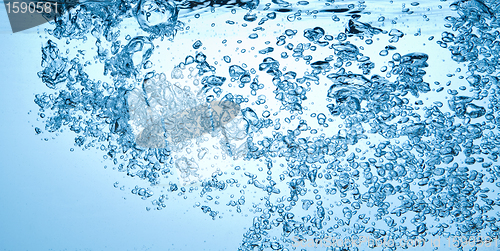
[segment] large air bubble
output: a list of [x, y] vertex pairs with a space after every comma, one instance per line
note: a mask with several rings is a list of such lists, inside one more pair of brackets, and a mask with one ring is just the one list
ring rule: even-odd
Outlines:
[[135, 14], [136, 18], [142, 29], [150, 33], [154, 36], [168, 36], [175, 35], [176, 32], [175, 27], [177, 24], [178, 13], [179, 11], [174, 1], [170, 0], [140, 0]]

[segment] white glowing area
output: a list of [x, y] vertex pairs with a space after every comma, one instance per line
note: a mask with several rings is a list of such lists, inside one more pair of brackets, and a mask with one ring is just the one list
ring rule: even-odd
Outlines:
[[[129, 123], [134, 134], [137, 146], [145, 148], [168, 148], [172, 150], [177, 174], [181, 182], [185, 184], [192, 184], [210, 177], [215, 171], [222, 171], [230, 167], [228, 161], [220, 162], [227, 158], [236, 159], [244, 156], [247, 152], [246, 141], [248, 124], [241, 114], [239, 105], [230, 101], [216, 101], [206, 102], [201, 91], [196, 94], [189, 89], [169, 82], [164, 74], [157, 74], [152, 78], [146, 80], [129, 93], [127, 98], [130, 116]], [[207, 164], [213, 161], [217, 164]], [[198, 164], [201, 160], [204, 164]]]

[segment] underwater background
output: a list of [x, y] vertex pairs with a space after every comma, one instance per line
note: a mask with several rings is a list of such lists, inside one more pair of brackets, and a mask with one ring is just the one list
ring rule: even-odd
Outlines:
[[0, 157], [0, 250], [403, 250], [498, 250], [499, 225], [500, 149], [500, 82], [498, 75], [500, 55], [500, 2], [475, 0], [445, 1], [281, 1], [204, 1], [116, 0], [108, 1], [59, 2], [55, 20], [13, 34], [6, 8], [0, 8], [0, 65], [3, 87], [0, 96]]

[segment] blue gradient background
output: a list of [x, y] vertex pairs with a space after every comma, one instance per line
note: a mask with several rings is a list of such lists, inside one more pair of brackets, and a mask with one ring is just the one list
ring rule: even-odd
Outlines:
[[[34, 95], [48, 90], [35, 73], [41, 70], [41, 46], [47, 39], [43, 30], [49, 23], [15, 34], [11, 33], [5, 8], [0, 7], [0, 71], [2, 86], [0, 97], [0, 250], [238, 250], [243, 235], [252, 223], [252, 216], [245, 216], [246, 212], [231, 216], [226, 214], [223, 219], [213, 220], [199, 209], [192, 207], [197, 198], [185, 200], [178, 198], [167, 201], [167, 208], [160, 211], [146, 211], [144, 207], [152, 205], [141, 200], [138, 196], [131, 196], [130, 189], [121, 190], [113, 187], [113, 183], [120, 182], [120, 186], [133, 187], [135, 181], [114, 170], [103, 168], [102, 152], [95, 150], [82, 150], [75, 147], [75, 152], [70, 152], [74, 139], [74, 133], [61, 133], [57, 136], [46, 133], [35, 135], [34, 128], [43, 124], [37, 121], [38, 106], [33, 102]], [[408, 28], [405, 39], [411, 43], [398, 42], [398, 51], [402, 54], [422, 48], [430, 55], [427, 79], [431, 76], [442, 76], [458, 67], [449, 57], [449, 52], [433, 43], [427, 47], [422, 46], [430, 34], [438, 36], [443, 29], [441, 24], [439, 28], [422, 29], [423, 36], [417, 38], [410, 34], [418, 28]], [[248, 196], [248, 205], [259, 199]], [[433, 93], [434, 97], [443, 101], [439, 94]], [[394, 4], [398, 9], [402, 6], [399, 2]], [[221, 204], [220, 210], [228, 208]], [[427, 26], [437, 26], [434, 22]], [[443, 18], [434, 18], [441, 22]], [[289, 191], [282, 191], [283, 196]], [[442, 247], [438, 250], [448, 250]], [[47, 137], [48, 141], [41, 140]]]

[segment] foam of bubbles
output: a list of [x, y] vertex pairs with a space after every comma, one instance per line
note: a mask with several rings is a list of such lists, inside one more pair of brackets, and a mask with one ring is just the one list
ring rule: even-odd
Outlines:
[[[84, 2], [57, 18], [53, 29], [46, 31], [51, 37], [42, 48], [42, 70], [37, 74], [50, 92], [35, 95], [46, 132], [53, 133], [68, 129], [76, 134], [75, 145], [84, 149], [96, 148], [104, 152], [104, 158], [110, 160], [118, 171], [145, 181], [150, 187], [135, 186], [130, 192], [152, 202], [155, 211], [166, 207], [169, 192], [184, 198], [194, 192], [206, 199], [203, 204], [196, 200], [195, 206], [214, 219], [221, 219], [225, 212], [254, 213], [238, 250], [297, 250], [302, 245], [318, 246], [331, 239], [344, 240], [342, 247], [324, 247], [328, 250], [362, 250], [379, 247], [389, 250], [409, 248], [408, 241], [432, 242], [430, 238], [499, 238], [498, 199], [494, 198], [500, 172], [498, 129], [500, 112], [498, 72], [500, 36], [496, 1], [462, 0], [449, 4], [451, 11], [436, 43], [457, 64], [455, 73], [442, 78], [426, 74], [438, 67], [435, 53], [400, 49], [412, 34], [404, 27], [391, 14], [379, 13], [373, 21], [366, 21], [379, 6], [374, 2], [339, 3], [232, 1], [121, 1]], [[202, 18], [205, 23], [216, 12], [232, 20], [214, 19], [210, 27], [228, 26], [240, 29], [236, 39], [220, 37], [223, 48], [235, 43], [234, 53], [207, 42], [201, 36], [188, 45], [176, 44], [176, 38], [190, 32], [186, 23]], [[415, 2], [398, 10], [398, 15], [413, 17], [418, 12], [423, 22], [428, 22], [444, 8], [439, 3]], [[77, 57], [63, 52], [66, 42], [95, 43], [94, 63], [84, 60], [85, 52], [79, 51]], [[182, 58], [160, 59], [164, 38], [170, 38], [169, 50], [184, 50]], [[108, 83], [88, 74], [92, 64], [97, 64], [112, 83]], [[119, 27], [132, 19], [139, 27], [133, 33]], [[262, 193], [257, 201], [245, 197], [249, 192]], [[399, 245], [380, 244], [381, 239], [397, 241]], [[170, 73], [156, 61], [171, 64]], [[427, 32], [419, 28], [413, 36], [418, 37]], [[366, 238], [379, 239], [379, 244], [366, 242]], [[222, 205], [225, 192], [231, 195]], [[266, 28], [274, 34], [271, 42]]]

